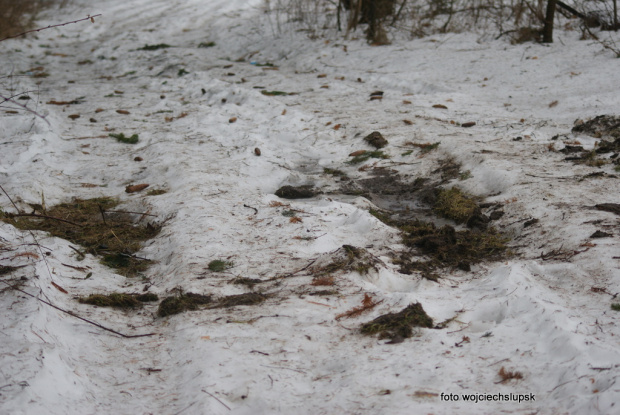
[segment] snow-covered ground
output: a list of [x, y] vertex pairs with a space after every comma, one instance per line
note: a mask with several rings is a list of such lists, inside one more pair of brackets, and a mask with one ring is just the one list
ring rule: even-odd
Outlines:
[[[0, 287], [0, 413], [5, 414], [480, 414], [610, 414], [620, 412], [620, 354], [618, 312], [610, 309], [620, 280], [618, 240], [620, 219], [614, 213], [592, 209], [598, 203], [619, 203], [618, 174], [611, 163], [598, 168], [570, 162], [558, 150], [571, 143], [594, 149], [597, 139], [570, 133], [575, 120], [619, 112], [620, 62], [593, 41], [579, 41], [580, 31], [557, 31], [555, 43], [510, 45], [503, 40], [481, 42], [473, 34], [449, 34], [370, 48], [362, 39], [314, 40], [286, 25], [278, 32], [275, 17], [264, 14], [262, 1], [222, 0], [74, 0], [68, 8], [47, 12], [41, 26], [102, 13], [94, 24], [83, 22], [0, 43], [1, 74], [48, 73], [47, 78], [13, 77], [15, 92], [32, 90], [30, 107], [45, 115], [50, 124], [25, 112], [0, 111], [0, 184], [22, 210], [44, 198], [47, 207], [76, 198], [119, 197], [125, 210], [154, 214], [165, 227], [137, 255], [156, 261], [141, 278], [122, 278], [90, 256], [80, 263], [69, 242], [38, 232], [22, 232], [0, 221], [0, 266], [26, 266], [0, 277], [5, 281], [26, 278], [23, 290], [61, 308], [128, 335], [156, 334], [127, 339], [100, 329], [13, 289]], [[411, 180], [429, 176], [448, 158], [459, 164], [464, 175], [447, 184], [501, 205], [505, 215], [492, 224], [511, 238], [512, 258], [474, 265], [471, 272], [443, 269], [438, 282], [399, 273], [393, 253], [404, 249], [397, 231], [370, 215], [368, 199], [338, 194], [339, 183], [324, 168], [342, 169], [353, 179], [372, 177], [376, 167], [386, 167]], [[221, 297], [253, 290], [230, 282], [238, 277], [264, 280], [252, 289], [270, 295], [261, 305], [197, 310], [159, 319], [154, 304], [135, 312], [81, 305], [75, 298], [95, 293], [140, 292], [145, 288], [163, 298], [178, 289]], [[436, 324], [454, 318], [444, 329], [419, 329], [415, 336], [395, 345], [359, 333], [359, 324], [419, 301]], [[366, 275], [354, 272], [335, 275], [334, 295], [314, 296], [309, 263], [331, 257], [343, 244], [365, 248], [381, 262]], [[349, 152], [369, 148], [362, 137], [379, 130], [390, 143], [383, 149], [392, 158], [348, 166]], [[313, 198], [289, 201], [273, 195], [280, 186], [311, 184], [325, 192]], [[466, 402], [462, 394], [533, 394], [534, 402]], [[336, 320], [336, 316], [360, 305], [366, 293], [382, 303], [359, 317]], [[142, 183], [168, 192], [158, 196], [124, 192], [127, 185]], [[234, 262], [234, 267], [223, 273], [208, 271], [207, 264], [216, 258]], [[139, 144], [125, 145], [109, 137], [109, 133], [139, 134]], [[406, 143], [442, 143], [427, 155]], [[522, 379], [501, 380], [499, 370], [522, 373]], [[11, 201], [2, 193], [0, 208], [16, 213]], [[137, 49], [162, 42], [173, 47], [151, 51]], [[301, 221], [291, 222], [282, 210], [295, 209]], [[60, 106], [45, 103], [78, 99], [80, 104]], [[260, 91], [285, 91], [293, 95], [267, 96]], [[368, 99], [376, 89], [384, 92], [382, 100]], [[590, 239], [598, 229], [614, 236]]]

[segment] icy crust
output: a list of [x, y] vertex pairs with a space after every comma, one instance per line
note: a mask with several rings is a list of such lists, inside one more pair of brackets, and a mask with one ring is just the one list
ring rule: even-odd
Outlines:
[[[613, 414], [620, 396], [616, 385], [618, 349], [614, 287], [618, 286], [618, 218], [613, 212], [595, 209], [598, 203], [617, 203], [618, 183], [611, 153], [597, 156], [606, 163], [596, 166], [567, 160], [563, 147], [580, 145], [587, 151], [597, 149], [600, 139], [571, 131], [574, 122], [617, 110], [618, 62], [572, 31], [560, 31], [554, 45], [482, 43], [472, 34], [453, 34], [369, 48], [362, 40], [311, 41], [293, 25], [277, 30], [274, 16], [263, 13], [262, 1], [101, 1], [97, 5], [81, 0], [46, 15], [40, 26], [66, 21], [66, 16], [102, 13], [95, 24], [71, 25], [17, 41], [2, 42], [1, 71], [21, 73], [42, 65], [48, 78], [20, 78], [14, 88], [31, 91], [32, 105], [49, 123], [25, 113], [0, 112], [0, 184], [23, 213], [43, 214], [43, 208], [78, 199], [114, 197], [135, 221], [155, 221], [164, 227], [134, 255], [154, 261], [141, 277], [125, 278], [73, 243], [0, 222], [0, 268], [4, 282], [0, 288], [0, 414], [182, 413], [186, 414], [523, 413]], [[386, 224], [380, 210], [401, 205], [407, 215], [433, 216], [433, 209], [419, 200], [428, 182], [440, 189], [456, 187], [482, 205], [485, 216], [501, 210], [489, 224], [508, 237], [511, 254], [501, 261], [474, 263], [469, 271], [447, 268], [435, 269], [436, 283], [419, 272], [400, 274], [397, 259], [407, 249], [397, 228]], [[190, 292], [214, 298], [194, 310], [158, 318], [158, 302], [133, 310], [119, 310], [78, 303], [80, 296], [114, 293], [156, 293], [161, 299]], [[418, 302], [432, 319], [434, 328], [414, 328], [412, 337], [385, 339], [360, 334], [360, 325]], [[355, 184], [381, 174], [398, 175], [398, 183], [423, 183], [411, 190], [417, 199]], [[390, 158], [371, 158], [354, 166], [348, 154], [372, 149], [362, 138], [377, 130], [389, 141], [381, 150]], [[536, 400], [467, 402], [463, 395], [534, 394]], [[289, 200], [274, 195], [286, 185], [316, 188], [314, 198]], [[78, 319], [76, 315], [126, 335], [149, 335], [128, 339]], [[136, 144], [121, 143], [109, 134], [139, 135]], [[0, 196], [2, 212], [17, 213], [4, 193]], [[129, 193], [124, 189], [134, 184], [150, 184], [145, 190]], [[437, 226], [467, 227], [439, 217]], [[145, 46], [164, 43], [172, 46], [149, 51]], [[353, 318], [337, 317], [367, 306]], [[208, 265], [217, 260], [228, 265], [219, 270]], [[251, 292], [261, 301], [241, 301]], [[79, 99], [80, 104], [48, 104]], [[596, 230], [610, 235], [592, 239]], [[26, 293], [63, 309], [57, 310]]]

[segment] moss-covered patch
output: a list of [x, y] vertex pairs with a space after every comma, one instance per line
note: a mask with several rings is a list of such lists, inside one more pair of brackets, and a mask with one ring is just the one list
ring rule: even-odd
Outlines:
[[620, 311], [620, 303], [615, 303], [611, 304], [611, 309], [615, 311]]
[[142, 303], [134, 296], [130, 294], [117, 293], [107, 294], [108, 295], [98, 294], [93, 294], [87, 297], [83, 297], [78, 300], [80, 303], [94, 305], [100, 307], [109, 307], [125, 309], [130, 308], [137, 308], [142, 307]]
[[365, 249], [356, 247], [349, 245], [343, 245], [342, 247], [316, 262], [310, 270], [314, 278], [312, 285], [333, 285], [334, 281], [330, 275], [339, 272], [357, 272], [363, 275], [367, 274], [371, 268], [376, 270], [380, 261]]
[[289, 95], [289, 93], [282, 91], [275, 91], [277, 90], [271, 91], [263, 90], [260, 92], [264, 95], [269, 96], [284, 96]]
[[413, 327], [418, 327], [433, 328], [433, 319], [427, 315], [420, 303], [411, 304], [401, 311], [397, 313], [389, 313], [376, 318], [368, 323], [364, 323], [360, 329], [361, 334], [372, 335], [379, 334], [380, 339], [388, 338], [392, 339], [399, 338], [410, 338], [413, 334]]
[[138, 134], [134, 134], [129, 137], [127, 137], [122, 133], [116, 134], [112, 133], [108, 135], [113, 138], [116, 138], [119, 142], [127, 144], [135, 144], [139, 142], [139, 138]]
[[19, 267], [5, 266], [0, 266], [0, 276], [8, 274], [16, 270]]
[[150, 51], [153, 51], [172, 47], [173, 46], [163, 43], [160, 44], [150, 45], [147, 44], [143, 47], [136, 50]]
[[458, 224], [465, 223], [480, 210], [475, 201], [465, 195], [460, 189], [453, 187], [453, 188], [440, 190], [433, 208], [436, 213], [441, 216], [454, 221]]
[[354, 156], [351, 160], [347, 161], [347, 164], [353, 165], [361, 163], [366, 161], [372, 158], [383, 159], [387, 159], [391, 157], [382, 151], [376, 150], [378, 151], [367, 151], [361, 154]]
[[246, 293], [244, 294], [232, 295], [221, 298], [217, 303], [216, 307], [221, 308], [226, 308], [243, 305], [257, 305], [265, 301], [268, 297], [267, 295], [258, 293]]
[[189, 292], [187, 293], [182, 293], [178, 295], [165, 298], [160, 304], [157, 313], [159, 317], [163, 317], [176, 314], [187, 311], [197, 310], [202, 305], [206, 305], [212, 303], [212, 297], [209, 295], [202, 295]]
[[508, 239], [500, 234], [492, 228], [484, 230], [465, 230], [457, 231], [451, 226], [447, 225], [438, 228], [432, 223], [421, 221], [414, 221], [405, 225], [401, 225], [403, 241], [409, 247], [416, 248], [429, 257], [429, 261], [419, 262], [410, 262], [401, 257], [401, 271], [408, 271], [415, 270], [428, 272], [439, 267], [455, 267], [468, 271], [471, 265], [487, 260], [499, 260], [507, 254], [507, 245]]
[[149, 196], [156, 196], [164, 194], [168, 193], [167, 192], [167, 190], [161, 189], [155, 189], [148, 191], [146, 195]]
[[324, 174], [326, 174], [339, 177], [347, 177], [346, 173], [338, 169], [326, 168], [323, 169]]
[[255, 286], [254, 285], [262, 283], [263, 281], [259, 279], [240, 277], [236, 278], [231, 281], [232, 284], [243, 285], [247, 286], [248, 288], [252, 288]]
[[210, 271], [217, 272], [222, 272], [231, 268], [234, 266], [234, 263], [230, 261], [218, 260], [213, 260], [208, 264], [208, 268]]
[[109, 212], [118, 205], [118, 201], [110, 198], [96, 198], [92, 199], [76, 199], [69, 203], [60, 204], [50, 208], [45, 213], [45, 217], [19, 217], [6, 214], [3, 220], [23, 230], [39, 230], [48, 232], [52, 235], [80, 245], [86, 248], [87, 252], [94, 255], [104, 255], [102, 262], [107, 265], [117, 269], [120, 274], [128, 276], [134, 276], [138, 273], [145, 270], [149, 262], [131, 255], [141, 248], [141, 243], [158, 235], [161, 227], [155, 224], [137, 225], [133, 222], [130, 214]]

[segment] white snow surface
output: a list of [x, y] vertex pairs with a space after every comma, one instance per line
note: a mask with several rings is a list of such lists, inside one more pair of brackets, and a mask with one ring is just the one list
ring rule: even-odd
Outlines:
[[[312, 40], [294, 26], [277, 27], [261, 1], [221, 0], [75, 0], [66, 8], [47, 12], [41, 26], [101, 13], [95, 20], [42, 31], [35, 36], [0, 43], [2, 74], [45, 71], [48, 78], [19, 77], [15, 92], [30, 91], [31, 106], [50, 122], [27, 113], [0, 111], [0, 184], [21, 210], [44, 199], [47, 207], [76, 198], [119, 197], [124, 210], [154, 214], [164, 229], [136, 254], [155, 261], [142, 278], [121, 277], [90, 255], [80, 263], [70, 242], [39, 232], [24, 232], [0, 221], [0, 266], [25, 266], [0, 279], [24, 278], [23, 291], [123, 334], [154, 336], [122, 338], [7, 287], [0, 287], [0, 414], [530, 414], [611, 414], [620, 412], [620, 331], [617, 312], [610, 308], [619, 283], [619, 216], [591, 208], [598, 203], [619, 203], [618, 180], [611, 163], [599, 168], [567, 162], [556, 150], [575, 140], [592, 149], [597, 139], [570, 133], [575, 120], [619, 112], [619, 61], [595, 42], [579, 40], [579, 30], [558, 30], [555, 43], [511, 45], [504, 40], [483, 41], [471, 34], [449, 34], [421, 39], [395, 39], [392, 45], [372, 48], [362, 39]], [[450, 157], [471, 177], [450, 183], [489, 202], [502, 202], [505, 215], [492, 224], [512, 238], [510, 259], [474, 265], [471, 272], [443, 269], [438, 282], [399, 273], [392, 254], [403, 249], [398, 232], [369, 214], [370, 200], [328, 193], [336, 179], [322, 172], [324, 167], [343, 169], [352, 179], [371, 177], [374, 167], [388, 167], [411, 179], [427, 176]], [[162, 318], [156, 317], [157, 303], [134, 312], [78, 304], [77, 297], [97, 293], [150, 291], [163, 298], [178, 289], [219, 297], [251, 291], [247, 286], [231, 284], [235, 276], [265, 280], [252, 288], [270, 295], [262, 305], [197, 310]], [[335, 296], [314, 296], [307, 264], [328, 257], [344, 244], [365, 248], [381, 261], [376, 271], [336, 275]], [[419, 301], [436, 324], [455, 317], [444, 329], [421, 329], [397, 345], [358, 333], [360, 324]], [[351, 151], [370, 148], [361, 138], [376, 129], [388, 139], [387, 160], [369, 159], [366, 170], [345, 164]], [[273, 194], [280, 186], [311, 184], [326, 191], [311, 199], [283, 200]], [[534, 394], [529, 402], [465, 402], [462, 394]], [[338, 315], [360, 305], [365, 293], [382, 303], [359, 317], [335, 320]], [[125, 193], [125, 186], [142, 182], [167, 194]], [[206, 264], [215, 259], [231, 260], [235, 267], [223, 273], [210, 272]], [[140, 135], [137, 145], [122, 144], [108, 136], [110, 132]], [[427, 155], [405, 143], [442, 143]], [[500, 368], [521, 373], [523, 378], [501, 382]], [[259, 88], [298, 93], [284, 96], [264, 96]], [[303, 222], [292, 223], [282, 210], [296, 209]], [[541, 254], [556, 250], [571, 254], [543, 261]], [[82, 104], [62, 106], [45, 103], [80, 98]], [[153, 51], [137, 50], [161, 42], [174, 47]], [[3, 193], [0, 206], [6, 213], [16, 210]], [[610, 232], [613, 238], [589, 239], [595, 230]], [[384, 91], [383, 100], [368, 100], [374, 90]], [[523, 222], [533, 217], [540, 221], [525, 228]], [[458, 401], [442, 399], [443, 394], [456, 394]], [[216, 42], [214, 47], [197, 47], [202, 42]], [[604, 177], [584, 177], [602, 170]], [[276, 200], [291, 207], [269, 206]], [[273, 63], [277, 69], [255, 64]]]

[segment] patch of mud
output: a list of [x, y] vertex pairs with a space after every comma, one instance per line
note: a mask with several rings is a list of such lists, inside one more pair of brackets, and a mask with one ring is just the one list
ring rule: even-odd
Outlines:
[[[484, 214], [479, 200], [466, 194], [456, 187], [445, 188], [446, 178], [459, 176], [460, 166], [450, 159], [442, 162], [429, 178], [416, 178], [413, 182], [407, 182], [396, 171], [389, 169], [375, 169], [373, 177], [347, 182], [342, 188], [342, 193], [362, 195], [374, 203], [380, 209], [370, 209], [370, 213], [386, 224], [400, 230], [403, 244], [410, 249], [399, 253], [395, 261], [400, 267], [400, 272], [408, 275], [418, 271], [425, 278], [436, 281], [438, 277], [435, 271], [442, 268], [457, 268], [468, 272], [475, 263], [502, 259], [509, 252], [506, 245], [509, 240], [490, 226], [491, 218]], [[497, 213], [498, 206], [486, 204], [485, 208]], [[495, 214], [492, 218], [499, 219], [502, 215]], [[457, 225], [466, 225], [466, 230]]]

